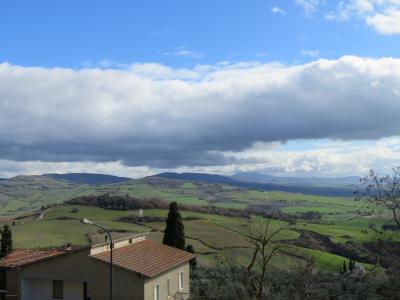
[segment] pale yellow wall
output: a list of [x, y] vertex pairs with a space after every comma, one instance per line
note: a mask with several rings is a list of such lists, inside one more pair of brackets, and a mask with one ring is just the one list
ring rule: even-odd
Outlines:
[[[113, 274], [113, 298], [119, 300], [144, 300], [144, 278], [135, 273], [116, 267], [114, 267]], [[88, 288], [93, 300], [108, 300], [108, 275], [109, 265], [105, 263], [95, 261], [91, 268], [93, 274], [101, 274], [102, 277], [88, 282]]]
[[[92, 300], [108, 300], [109, 270], [109, 264], [90, 257], [88, 249], [39, 263], [24, 267], [19, 272], [15, 269], [11, 273], [7, 283], [8, 287], [18, 292], [20, 279], [32, 279], [45, 281], [49, 283], [53, 280], [60, 280], [74, 282], [75, 288], [82, 287], [84, 281], [88, 282], [88, 290], [92, 297]], [[114, 266], [113, 276], [114, 290], [113, 295], [115, 299], [122, 300], [153, 300], [153, 286], [160, 282], [160, 300], [168, 300], [167, 293], [167, 278], [171, 278], [171, 288], [172, 294], [179, 292], [183, 293], [185, 299], [188, 299], [189, 287], [189, 262], [182, 265], [160, 275], [155, 278], [148, 279], [133, 272]], [[184, 277], [184, 290], [178, 291], [178, 273], [183, 271]], [[169, 298], [172, 300], [182, 298]]]
[[[21, 300], [52, 300], [52, 290], [53, 284], [52, 280], [48, 279], [29, 279], [23, 278], [21, 283], [22, 289]], [[63, 300], [78, 300], [82, 299], [83, 293], [83, 283], [79, 281], [64, 281], [63, 286], [64, 296]]]
[[[88, 291], [91, 295], [93, 300], [108, 300], [109, 272], [109, 264], [89, 257], [89, 250], [85, 250], [51, 260], [46, 261], [41, 263], [37, 263], [23, 268], [21, 274], [22, 278], [50, 279], [52, 280], [79, 281], [82, 285], [85, 280], [88, 285]], [[144, 292], [144, 278], [135, 273], [114, 266], [113, 271], [113, 295], [115, 299], [126, 300], [142, 300]]]
[[88, 258], [89, 253], [89, 249], [88, 249], [61, 256], [41, 262], [26, 266], [21, 269], [21, 276], [27, 278], [46, 279], [50, 278], [54, 280], [76, 280], [85, 281], [89, 277], [90, 273], [90, 261]]
[[[139, 234], [141, 235], [136, 235], [117, 240], [113, 241], [113, 244], [114, 248], [112, 249], [117, 249], [123, 247], [142, 241], [144, 241], [146, 238], [145, 234]], [[105, 252], [110, 250], [110, 245], [107, 243], [103, 243], [101, 244], [92, 246], [91, 249], [91, 255], [94, 255], [100, 253]]]
[[[145, 281], [144, 296], [144, 300], [153, 300], [153, 289], [155, 285], [160, 284], [160, 300], [165, 300], [172, 299], [170, 300], [179, 299], [188, 299], [188, 294], [190, 290], [189, 277], [190, 273], [189, 263], [184, 263], [184, 264], [160, 275], [154, 278], [148, 279]], [[181, 293], [184, 298], [173, 298], [167, 296], [167, 278], [171, 279], [171, 286], [172, 296], [177, 293]], [[184, 286], [183, 290], [179, 290], [178, 276], [179, 272], [183, 272], [183, 280]]]

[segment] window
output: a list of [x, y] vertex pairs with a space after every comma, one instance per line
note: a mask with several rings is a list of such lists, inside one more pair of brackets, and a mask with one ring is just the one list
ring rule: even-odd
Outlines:
[[63, 281], [61, 280], [53, 280], [53, 298], [56, 299], [63, 299]]
[[156, 300], [160, 300], [160, 285], [158, 284], [154, 286], [153, 293], [153, 299]]
[[179, 281], [179, 290], [182, 290], [184, 288], [183, 285], [183, 272], [180, 272], [179, 275], [179, 279], [178, 277]]
[[167, 296], [171, 296], [171, 280], [169, 279], [167, 279]]

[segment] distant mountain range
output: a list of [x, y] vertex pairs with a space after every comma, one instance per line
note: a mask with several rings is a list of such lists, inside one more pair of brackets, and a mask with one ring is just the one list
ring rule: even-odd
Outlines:
[[43, 174], [42, 176], [54, 179], [62, 180], [66, 180], [70, 182], [81, 184], [88, 184], [92, 185], [103, 184], [114, 184], [124, 182], [131, 180], [131, 178], [114, 176], [112, 175], [101, 174], [91, 173], [77, 173], [57, 174]]
[[[311, 177], [281, 177], [253, 172], [246, 172], [238, 173], [232, 176], [227, 176], [204, 173], [178, 173], [168, 172], [154, 175], [148, 177], [156, 177], [160, 178], [210, 183], [225, 184], [245, 188], [272, 191], [282, 191], [287, 192], [326, 196], [352, 196], [359, 186], [359, 178], [355, 176], [333, 178]], [[77, 173], [57, 174], [54, 173], [50, 174], [43, 174], [42, 177], [57, 180], [62, 180], [77, 184], [102, 185], [123, 183], [132, 180], [131, 178], [103, 174], [91, 173]], [[8, 180], [0, 178], [0, 183]], [[16, 178], [22, 177], [18, 175]]]
[[228, 176], [204, 173], [178, 173], [167, 172], [163, 173], [160, 173], [149, 177], [157, 177], [171, 179], [183, 180], [192, 181], [199, 181], [211, 183], [219, 183], [232, 184], [236, 184], [238, 181]]
[[151, 176], [162, 178], [183, 180], [192, 181], [200, 181], [210, 183], [228, 184], [239, 187], [263, 190], [278, 191], [326, 196], [353, 196], [354, 192], [358, 189], [359, 177], [325, 178], [318, 178], [312, 177], [308, 178], [296, 177], [279, 177], [255, 173], [239, 173], [232, 176], [226, 176], [203, 173], [162, 173]]
[[328, 178], [322, 177], [281, 177], [265, 174], [254, 172], [241, 172], [230, 177], [232, 178], [241, 181], [260, 183], [272, 183], [290, 185], [315, 186], [327, 186], [331, 187], [336, 186], [340, 187], [358, 185], [360, 181], [359, 182], [359, 177], [355, 176], [337, 177]]

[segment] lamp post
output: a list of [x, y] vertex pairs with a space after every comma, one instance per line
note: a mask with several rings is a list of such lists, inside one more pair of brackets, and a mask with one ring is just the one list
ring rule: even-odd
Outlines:
[[110, 261], [109, 280], [109, 300], [112, 300], [113, 279], [113, 258], [112, 254], [113, 244], [111, 235], [109, 231], [104, 227], [95, 223], [94, 223], [88, 219], [82, 219], [81, 223], [82, 222], [84, 224], [92, 225], [97, 227], [100, 228], [106, 232], [110, 241]]

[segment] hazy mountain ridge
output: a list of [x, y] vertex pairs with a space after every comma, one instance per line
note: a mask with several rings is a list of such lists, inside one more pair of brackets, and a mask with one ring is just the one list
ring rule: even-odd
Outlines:
[[[301, 184], [296, 184], [295, 181], [291, 183], [280, 183], [284, 181], [266, 183], [247, 181], [236, 180], [234, 176], [231, 177], [227, 176], [203, 173], [168, 173], [161, 173], [151, 176], [161, 178], [185, 180], [192, 181], [201, 181], [209, 183], [227, 184], [245, 188], [272, 191], [281, 191], [295, 193], [299, 193], [324, 196], [336, 196], [351, 197], [357, 189], [356, 185], [317, 186]], [[277, 179], [280, 177], [273, 177]]]
[[92, 185], [105, 184], [112, 184], [125, 182], [133, 179], [130, 178], [104, 174], [92, 173], [72, 173], [60, 174], [53, 173], [49, 174], [43, 174], [42, 176], [54, 179], [62, 180], [66, 180], [70, 182], [81, 184], [88, 184]]
[[282, 184], [295, 185], [318, 186], [329, 186], [331, 187], [336, 186], [340, 187], [347, 186], [355, 186], [360, 184], [360, 178], [356, 176], [334, 177], [301, 177], [277, 176], [266, 174], [259, 173], [255, 172], [239, 172], [230, 177], [232, 178], [241, 181], [260, 183], [271, 183]]
[[166, 173], [161, 173], [150, 176], [148, 177], [157, 177], [169, 179], [185, 180], [194, 181], [200, 181], [212, 183], [217, 183], [234, 184], [238, 182], [238, 181], [233, 178], [226, 176], [214, 174], [204, 173], [184, 173], [164, 172]]

